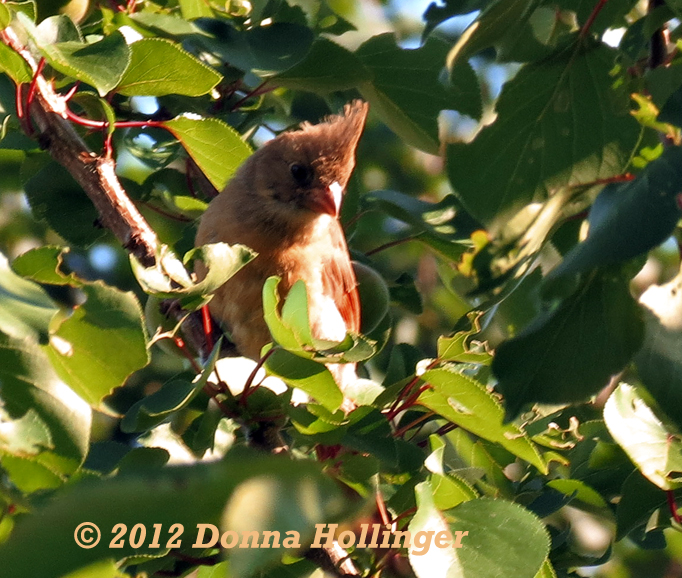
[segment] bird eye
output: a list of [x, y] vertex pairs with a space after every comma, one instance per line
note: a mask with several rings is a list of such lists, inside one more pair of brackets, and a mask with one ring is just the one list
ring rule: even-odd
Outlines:
[[290, 166], [290, 170], [293, 177], [299, 186], [307, 186], [311, 183], [312, 177], [311, 171], [309, 167], [305, 165], [297, 163], [295, 163]]

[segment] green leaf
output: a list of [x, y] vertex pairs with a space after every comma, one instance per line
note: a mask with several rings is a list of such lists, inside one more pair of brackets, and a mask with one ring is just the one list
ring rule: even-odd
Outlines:
[[678, 424], [682, 424], [682, 361], [679, 356], [682, 344], [682, 271], [674, 279], [663, 285], [652, 285], [640, 296], [640, 303], [644, 304], [645, 333], [643, 346], [635, 358], [638, 373], [643, 383], [658, 403]]
[[266, 77], [285, 71], [304, 59], [313, 44], [314, 34], [309, 27], [294, 23], [276, 22], [266, 26], [256, 26], [244, 31], [239, 31], [230, 25], [214, 21], [202, 24], [215, 38], [203, 38], [199, 40], [224, 61], [237, 68], [246, 72], [251, 71], [260, 76]]
[[12, 14], [9, 9], [4, 3], [0, 8], [0, 30], [4, 30], [10, 23], [12, 18]]
[[17, 257], [12, 263], [12, 269], [21, 276], [36, 282], [45, 284], [81, 286], [83, 282], [72, 273], [66, 276], [60, 269], [63, 263], [63, 255], [69, 252], [69, 249], [64, 247], [45, 245], [28, 251]]
[[608, 508], [608, 504], [598, 492], [580, 480], [566, 479], [555, 479], [547, 482], [547, 486], [553, 488], [562, 493], [568, 496], [572, 496], [576, 500], [583, 503], [597, 508], [604, 509]]
[[658, 509], [667, 505], [667, 498], [665, 493], [641, 474], [636, 468], [625, 481], [621, 489], [621, 497], [616, 510], [616, 517], [617, 527], [616, 540], [620, 540], [638, 528], [646, 525], [652, 513]]
[[74, 308], [73, 314], [51, 331], [49, 345], [46, 349], [47, 354], [60, 377], [74, 389], [82, 398], [95, 407], [116, 388], [121, 386], [130, 374], [148, 364], [150, 358], [146, 347], [147, 339], [140, 306], [132, 292], [126, 293], [98, 282], [81, 287], [87, 298], [85, 303]]
[[439, 360], [461, 363], [489, 364], [493, 357], [485, 345], [472, 340], [472, 337], [481, 331], [479, 320], [480, 313], [470, 313], [467, 316], [471, 325], [470, 329], [457, 332], [451, 337], [440, 336], [437, 345], [438, 356]]
[[358, 362], [368, 359], [374, 355], [377, 349], [376, 342], [364, 336], [355, 334], [347, 334], [344, 340], [338, 343], [314, 338], [310, 327], [306, 286], [302, 280], [297, 281], [292, 287], [287, 295], [280, 315], [279, 310], [280, 301], [278, 287], [280, 281], [279, 277], [269, 277], [263, 287], [263, 298], [264, 318], [274, 341], [281, 346], [296, 355], [322, 363]]
[[108, 124], [106, 129], [108, 134], [112, 134], [115, 130], [116, 116], [112, 106], [104, 99], [91, 92], [80, 91], [71, 97], [70, 102], [79, 106], [85, 111], [87, 117], [92, 120], [99, 120], [106, 121]]
[[456, 550], [458, 562], [455, 567], [459, 573], [450, 575], [466, 577], [499, 576], [509, 576], [533, 578], [540, 570], [549, 552], [550, 539], [544, 524], [533, 514], [518, 504], [504, 500], [485, 498], [480, 498], [475, 500], [467, 501], [444, 513], [453, 537], [459, 532], [469, 532], [461, 540], [462, 549]]
[[0, 458], [0, 466], [5, 470], [13, 485], [17, 487], [22, 493], [29, 494], [42, 490], [51, 490], [60, 487], [66, 481], [63, 477], [52, 469], [38, 462], [20, 455], [2, 455]]
[[481, 10], [485, 8], [488, 0], [444, 0], [444, 6], [438, 6], [436, 2], [431, 2], [425, 11], [422, 18], [425, 22], [425, 27], [422, 38], [426, 38], [438, 25], [452, 17], [459, 15], [467, 14], [476, 10]]
[[157, 391], [134, 404], [128, 411], [121, 422], [121, 431], [128, 433], [145, 431], [150, 429], [162, 422], [170, 415], [186, 406], [196, 395], [202, 389], [187, 381], [179, 380], [174, 380], [165, 384]]
[[452, 508], [465, 501], [476, 499], [478, 495], [471, 485], [463, 479], [451, 473], [445, 474], [439, 474], [435, 473], [430, 476], [429, 482], [433, 490], [433, 498], [435, 506], [440, 510], [444, 510]]
[[557, 578], [556, 572], [548, 558], [543, 563], [541, 568], [536, 575], [535, 578]]
[[226, 576], [230, 576], [229, 571], [229, 563], [225, 561], [212, 566], [201, 566], [197, 573], [197, 578], [225, 578]]
[[455, 85], [449, 86], [440, 81], [449, 45], [431, 36], [421, 48], [410, 50], [402, 49], [397, 46], [395, 37], [391, 34], [382, 34], [371, 38], [358, 48], [356, 54], [362, 62], [373, 73], [373, 79], [358, 88], [372, 108], [391, 129], [409, 144], [436, 155], [440, 145], [437, 119], [441, 110], [452, 109], [476, 118], [481, 115], [481, 97], [476, 78], [472, 71], [458, 78]]
[[[12, 149], [0, 149], [0, 171], [3, 175], [3, 179], [0, 183], [0, 194], [8, 193], [13, 193], [22, 189], [21, 174], [21, 168], [25, 160], [27, 155], [24, 150]], [[7, 114], [0, 123], [0, 142], [6, 137], [8, 130], [11, 116]], [[2, 58], [0, 49], [0, 62]], [[5, 44], [0, 44], [1, 47]]]
[[8, 335], [19, 339], [29, 337], [35, 341], [46, 338], [50, 321], [58, 309], [56, 305], [43, 289], [35, 283], [21, 278], [12, 271], [4, 255], [0, 254], [0, 331]]
[[565, 13], [561, 13], [555, 6], [536, 6], [541, 2], [537, 2], [526, 10], [505, 35], [494, 43], [497, 51], [497, 61], [502, 62], [532, 62], [545, 58], [571, 40], [570, 36], [575, 30], [574, 22]]
[[[440, 512], [434, 505], [431, 487], [426, 481], [415, 486], [418, 510], [409, 525], [409, 531], [413, 537], [419, 532], [431, 532], [429, 547], [418, 548], [414, 541], [408, 557], [417, 578], [431, 578], [435, 576], [459, 577], [506, 576], [533, 578], [541, 568], [549, 551], [549, 537], [543, 523], [527, 510], [512, 502], [482, 498], [464, 502], [445, 512]], [[433, 538], [441, 532], [447, 532], [454, 547], [438, 548]]]
[[0, 332], [0, 380], [2, 384], [0, 395], [8, 419], [16, 420], [29, 415], [36, 415], [49, 429], [50, 447], [34, 458], [35, 462], [57, 474], [72, 474], [83, 461], [88, 450], [91, 422], [91, 410], [87, 405], [57, 378], [48, 359], [38, 346], [29, 339], [17, 340]]
[[213, 12], [208, 1], [206, 0], [179, 0], [182, 16], [186, 20], [190, 21], [198, 18], [205, 17], [209, 18], [213, 17]]
[[[329, 524], [329, 515], [349, 508], [338, 487], [331, 495], [324, 492], [333, 485], [333, 480], [318, 478], [307, 479], [300, 474], [293, 479], [278, 478], [270, 474], [253, 477], [236, 488], [223, 513], [222, 526], [227, 530], [235, 531], [241, 536], [248, 532], [277, 532], [280, 537], [280, 548], [235, 548], [230, 553], [230, 571], [236, 577], [246, 577], [280, 559], [285, 550], [283, 540], [294, 533], [300, 533], [301, 546], [313, 537], [315, 524]], [[295, 547], [288, 552], [293, 553], [299, 548]]]
[[196, 25], [177, 15], [147, 12], [136, 12], [128, 17], [136, 24], [148, 29], [160, 35], [166, 35], [174, 37], [200, 33], [202, 32]]
[[250, 155], [252, 151], [235, 130], [220, 120], [213, 118], [201, 118], [186, 114], [162, 123], [181, 143], [187, 152], [201, 169], [209, 180], [220, 192], [236, 170]]
[[70, 19], [65, 15], [55, 16], [45, 19], [37, 28], [21, 12], [17, 17], [48, 63], [54, 68], [65, 75], [85, 82], [96, 88], [102, 97], [117, 86], [130, 61], [130, 50], [121, 32], [115, 32], [99, 41], [89, 44], [83, 42], [78, 31]]
[[331, 412], [336, 411], [341, 405], [343, 401], [343, 396], [331, 373], [325, 366], [310, 359], [306, 359], [282, 349], [277, 348], [268, 358], [265, 365], [268, 374], [277, 376], [283, 380], [291, 387], [297, 387], [312, 397], [320, 404]]
[[31, 22], [35, 22], [37, 14], [36, 0], [18, 0], [14, 1], [10, 0], [5, 0], [7, 1], [3, 3], [16, 13], [20, 12], [29, 18]]
[[117, 87], [117, 92], [127, 96], [143, 95], [148, 96], [161, 96], [169, 94], [179, 94], [189, 96], [199, 96], [209, 93], [220, 81], [222, 76], [213, 69], [182, 49], [180, 45], [161, 38], [140, 39], [130, 46], [131, 54], [130, 63]]
[[350, 424], [345, 430], [341, 445], [357, 450], [362, 454], [370, 455], [380, 460], [385, 467], [394, 470], [399, 464], [398, 447], [395, 439], [392, 434], [392, 429], [387, 418], [377, 409], [363, 405], [352, 411], [349, 416]]
[[162, 468], [168, 461], [171, 456], [167, 450], [159, 447], [137, 447], [132, 449], [123, 456], [117, 465], [119, 473], [123, 472], [128, 473], [135, 473]]
[[[615, 25], [626, 24], [624, 17], [634, 8], [639, 0], [623, 0], [618, 2], [606, 3], [597, 15], [590, 27], [590, 32], [599, 35], [608, 28], [613, 28]], [[591, 0], [560, 0], [559, 4], [567, 9], [575, 11], [580, 25], [585, 24], [593, 13], [595, 6]]]
[[[629, 25], [619, 45], [619, 49], [630, 61], [634, 62], [644, 56], [651, 38], [656, 30], [663, 27], [667, 21], [675, 16], [667, 5], [653, 7], [653, 10], [648, 10], [646, 15]], [[644, 76], [648, 79], [655, 77], [659, 78], [669, 76], [669, 74], [665, 74], [661, 75], [660, 72], [669, 68], [667, 66], [647, 70]], [[647, 83], [652, 89], [652, 95], [656, 103], [656, 92], [653, 84]], [[661, 102], [657, 102], [660, 108]], [[679, 74], [679, 72], [672, 74], [675, 75]]]
[[[375, 330], [388, 314], [391, 298], [394, 298], [392, 291], [389, 295], [389, 290], [384, 279], [377, 271], [365, 264], [358, 261], [352, 261], [353, 270], [355, 274], [360, 301], [361, 320], [360, 329], [364, 334], [368, 334]], [[415, 297], [410, 291], [410, 286], [406, 281], [405, 285], [399, 286], [396, 290], [396, 298], [404, 297], [411, 304], [415, 303], [412, 299], [421, 302], [419, 294]], [[416, 292], [413, 284], [411, 288]], [[396, 283], [401, 281], [402, 277]]]
[[568, 253], [560, 265], [549, 274], [548, 279], [556, 279], [562, 276], [585, 272], [595, 267], [627, 261], [663, 243], [672, 233], [682, 214], [677, 202], [677, 197], [682, 188], [682, 147], [670, 147], [665, 150], [661, 156], [647, 165], [634, 181], [610, 185], [601, 192], [590, 210], [589, 219], [590, 228], [587, 238]]
[[23, 58], [19, 54], [3, 43], [0, 43], [0, 71], [6, 74], [16, 83], [29, 83], [32, 77], [31, 69]]
[[25, 457], [38, 455], [44, 449], [49, 449], [53, 447], [49, 429], [34, 409], [30, 409], [21, 418], [14, 420], [0, 408], [0, 454], [10, 454]]
[[292, 89], [309, 91], [323, 94], [335, 91], [354, 88], [365, 82], [370, 81], [372, 75], [356, 55], [332, 41], [320, 36], [315, 40], [305, 58], [290, 68], [272, 77], [274, 82], [278, 85]]
[[307, 292], [306, 286], [304, 280], [297, 280], [289, 291], [282, 307], [281, 316], [282, 323], [287, 327], [291, 328], [297, 343], [303, 345], [313, 345], [313, 339], [312, 331], [310, 327]]
[[103, 561], [96, 562], [62, 577], [63, 578], [126, 578], [126, 575], [121, 572], [113, 560], [101, 560]]
[[[113, 537], [112, 530], [116, 524], [125, 524], [127, 531], [120, 548], [114, 550], [116, 558], [159, 554], [159, 548], [149, 548], [155, 524], [162, 524], [160, 540], [163, 548], [171, 536], [171, 525], [180, 523], [185, 530], [178, 537], [183, 548], [201, 554], [201, 549], [191, 549], [197, 538], [197, 524], [213, 524], [220, 533], [228, 529], [221, 520], [221, 514], [227, 507], [228, 519], [241, 508], [250, 514], [241, 521], [248, 523], [268, 522], [286, 530], [300, 532], [301, 546], [313, 538], [315, 524], [332, 522], [352, 513], [355, 507], [331, 478], [322, 474], [320, 467], [314, 463], [248, 451], [233, 451], [220, 461], [209, 464], [196, 464], [128, 474], [81, 484], [57, 500], [48, 501], [33, 514], [23, 516], [6, 542], [0, 546], [0, 565], [3, 569], [3, 578], [24, 578], [28, 576], [59, 578], [86, 565], [113, 557], [109, 544]], [[79, 548], [74, 541], [74, 530], [85, 521], [96, 524], [101, 532], [101, 542], [89, 549]], [[147, 538], [139, 549], [130, 547], [129, 534], [136, 523], [145, 526]], [[35, 556], [35, 543], [42, 543], [41, 556]], [[252, 549], [262, 557], [265, 549]]]
[[641, 129], [629, 112], [629, 95], [623, 86], [614, 90], [615, 79], [611, 75], [616, 51], [602, 45], [585, 47], [580, 44], [537, 63], [524, 66], [514, 78], [506, 83], [496, 106], [497, 118], [492, 124], [482, 129], [473, 142], [451, 144], [447, 152], [448, 175], [452, 185], [465, 207], [476, 219], [491, 227], [501, 227], [511, 216], [531, 202], [544, 200], [563, 187], [579, 185], [620, 174], [624, 171], [639, 141]]
[[[277, 277], [269, 277], [266, 281], [263, 287], [263, 299], [264, 319], [273, 338], [274, 342], [288, 350], [299, 353], [304, 353], [303, 348], [293, 328], [285, 324], [279, 312], [280, 297], [279, 296], [278, 286], [281, 280]], [[305, 317], [305, 325], [307, 326], [309, 339], [306, 343], [311, 345], [312, 339], [309, 328], [307, 304], [307, 293], [304, 292], [303, 298], [305, 299], [305, 309], [300, 311], [300, 315]], [[305, 290], [305, 283], [303, 287]]]
[[448, 67], [452, 68], [456, 62], [464, 60], [484, 49], [499, 43], [523, 18], [524, 14], [534, 9], [538, 3], [534, 0], [530, 2], [526, 0], [498, 0], [488, 4], [475, 21], [465, 30], [447, 56]]
[[663, 490], [671, 490], [682, 487], [682, 436], [676, 428], [657, 415], [635, 387], [622, 382], [608, 399], [604, 407], [604, 419], [609, 431], [617, 443], [624, 449], [628, 456], [646, 478]]
[[[216, 243], [195, 248], [185, 255], [184, 264], [166, 247], [162, 248], [153, 267], [145, 268], [135, 259], [131, 260], [133, 271], [141, 287], [145, 292], [158, 298], [179, 299], [181, 305], [187, 310], [196, 309], [206, 303], [205, 296], [213, 292], [255, 257], [255, 253], [243, 245], [229, 245], [225, 243]], [[205, 276], [200, 282], [194, 283], [187, 272], [185, 265], [197, 260], [201, 261]]]
[[497, 388], [504, 395], [507, 417], [514, 418], [526, 403], [562, 403], [583, 401], [603, 388], [612, 376], [624, 367], [640, 347], [643, 339], [643, 325], [639, 308], [630, 294], [627, 281], [617, 275], [603, 273], [589, 277], [575, 293], [566, 299], [555, 309], [542, 314], [516, 336], [500, 345], [493, 360], [492, 369], [499, 381]]
[[412, 314], [420, 316], [423, 312], [423, 302], [421, 296], [415, 284], [415, 279], [410, 275], [406, 273], [402, 273], [391, 286], [389, 290], [390, 292], [390, 300], [395, 303], [399, 304]]
[[435, 506], [431, 487], [428, 482], [421, 482], [415, 488], [415, 493], [417, 505], [417, 511], [408, 525], [408, 530], [413, 537], [412, 546], [408, 552], [410, 564], [417, 578], [432, 578], [436, 575], [441, 576], [463, 576], [459, 563], [459, 553], [454, 547], [444, 548], [437, 547], [429, 541], [429, 548], [418, 547], [417, 536], [420, 532], [434, 532], [430, 534], [424, 534], [431, 539], [436, 535], [443, 533], [452, 540], [449, 527], [442, 514]]
[[215, 346], [200, 377], [192, 383], [182, 380], [173, 380], [163, 385], [159, 390], [135, 403], [127, 412], [120, 424], [121, 431], [128, 433], [149, 430], [163, 421], [173, 413], [187, 407], [190, 403], [202, 390], [206, 384], [214, 368], [216, 360], [220, 351], [220, 346]]
[[469, 242], [461, 240], [462, 235], [458, 233], [458, 201], [453, 195], [447, 195], [438, 203], [427, 202], [396, 191], [384, 190], [374, 191], [362, 197], [363, 208], [366, 210], [377, 209], [411, 226], [411, 234], [449, 260], [458, 261], [470, 246]]
[[418, 403], [432, 410], [457, 425], [485, 439], [498, 443], [515, 455], [534, 465], [542, 472], [547, 472], [547, 467], [534, 445], [522, 430], [512, 424], [503, 424], [504, 412], [501, 406], [483, 385], [447, 366], [442, 368], [428, 370], [420, 378], [432, 386], [433, 390], [427, 390], [419, 396]]
[[22, 170], [32, 175], [25, 184], [25, 192], [35, 218], [45, 222], [64, 239], [77, 246], [86, 247], [101, 239], [105, 234], [105, 230], [95, 225], [99, 218], [98, 212], [81, 187], [62, 165], [50, 160], [31, 171], [34, 161], [29, 159]]

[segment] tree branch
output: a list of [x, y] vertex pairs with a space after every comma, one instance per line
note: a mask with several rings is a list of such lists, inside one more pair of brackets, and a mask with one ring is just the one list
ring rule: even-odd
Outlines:
[[[127, 195], [115, 173], [115, 163], [113, 159], [99, 156], [92, 152], [67, 119], [66, 100], [55, 92], [51, 85], [38, 71], [38, 64], [27, 48], [23, 46], [10, 27], [0, 32], [0, 40], [21, 55], [35, 74], [35, 96], [25, 112], [34, 120], [38, 130], [40, 142], [57, 162], [64, 166], [84, 190], [97, 209], [103, 226], [110, 229], [123, 246], [145, 266], [154, 266], [158, 241], [156, 235]], [[21, 90], [16, 93], [23, 98], [25, 91]]]

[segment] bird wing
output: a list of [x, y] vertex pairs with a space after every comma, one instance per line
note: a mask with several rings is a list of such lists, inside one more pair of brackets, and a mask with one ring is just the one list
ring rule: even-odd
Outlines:
[[331, 296], [345, 323], [348, 331], [359, 332], [361, 315], [360, 302], [356, 279], [341, 226], [336, 223], [330, 229], [331, 242], [333, 247], [323, 268], [323, 286], [325, 293]]

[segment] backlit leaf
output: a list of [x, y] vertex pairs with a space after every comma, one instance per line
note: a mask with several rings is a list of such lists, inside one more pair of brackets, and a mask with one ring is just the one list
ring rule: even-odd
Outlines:
[[682, 436], [679, 431], [654, 412], [635, 387], [622, 382], [608, 399], [604, 408], [604, 419], [609, 430], [615, 441], [622, 447], [644, 476], [664, 491], [682, 487]]
[[525, 403], [562, 403], [582, 401], [606, 386], [611, 376], [621, 370], [641, 346], [643, 335], [643, 325], [639, 308], [630, 294], [627, 281], [611, 274], [591, 275], [573, 295], [563, 301], [556, 309], [542, 314], [513, 338], [502, 343], [497, 349], [492, 368], [499, 381], [497, 388], [504, 395], [507, 417], [515, 417]]
[[[451, 144], [447, 153], [448, 173], [451, 184], [469, 212], [484, 224], [497, 228], [530, 202], [543, 200], [562, 187], [578, 185], [621, 174], [627, 166], [640, 138], [640, 128], [629, 112], [627, 91], [615, 88], [611, 70], [614, 64], [615, 52], [604, 45], [577, 45], [564, 50], [548, 59], [524, 66], [514, 78], [506, 83], [496, 106], [497, 120], [480, 131], [473, 142]], [[484, 170], [472, 170], [471, 167], [488, 167]]]
[[141, 95], [150, 96], [160, 96], [168, 94], [179, 94], [189, 96], [199, 96], [210, 92], [221, 80], [222, 76], [171, 41], [159, 38], [150, 38], [137, 41], [130, 46], [131, 60], [117, 87], [117, 92], [129, 96]]
[[224, 122], [214, 118], [201, 118], [187, 114], [163, 123], [166, 128], [179, 140], [185, 149], [211, 182], [219, 191], [223, 189], [229, 179], [240, 165], [250, 156], [251, 150], [236, 131]]

